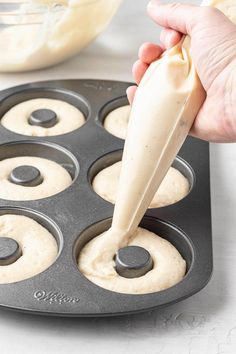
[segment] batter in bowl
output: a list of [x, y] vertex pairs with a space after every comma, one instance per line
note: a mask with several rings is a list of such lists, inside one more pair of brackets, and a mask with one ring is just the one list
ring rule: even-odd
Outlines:
[[[47, 159], [37, 157], [25, 156], [20, 157], [16, 157], [7, 159], [0, 161], [0, 198], [10, 200], [34, 200], [52, 196], [62, 191], [71, 185], [72, 179], [70, 175], [67, 170], [55, 162]], [[35, 186], [30, 186], [20, 185], [12, 182], [10, 178], [12, 171], [16, 168], [21, 166], [30, 166], [34, 167], [39, 171], [41, 176], [41, 180], [39, 184]]]
[[[94, 283], [106, 289], [122, 293], [133, 294], [142, 294], [160, 291], [170, 287], [181, 281], [185, 274], [186, 270], [186, 263], [178, 251], [170, 242], [143, 228], [138, 228], [131, 236], [127, 234], [122, 240], [122, 243], [119, 242], [119, 235], [110, 229], [110, 230], [94, 238], [89, 242], [86, 245], [79, 254], [78, 263], [80, 271], [90, 280]], [[115, 263], [113, 258], [117, 250], [121, 247], [133, 245], [143, 247], [150, 253], [153, 261], [153, 268], [143, 276], [131, 279], [120, 276], [115, 269]], [[113, 242], [108, 242], [111, 238]]]
[[[154, 196], [149, 207], [150, 208], [156, 208], [166, 206], [174, 203], [184, 198], [189, 192], [190, 187], [188, 180], [176, 169], [171, 166]], [[116, 200], [120, 173], [121, 167], [121, 161], [120, 161], [104, 169], [97, 174], [93, 180], [92, 185], [95, 192], [104, 199], [114, 204]]]
[[57, 242], [56, 241], [52, 234], [36, 221], [28, 217], [20, 215], [7, 214], [0, 216], [0, 237], [8, 237], [18, 242], [21, 253], [20, 257], [13, 263], [6, 265], [0, 265], [0, 284], [12, 283], [32, 277], [48, 268], [56, 259], [58, 252]]
[[109, 113], [105, 118], [104, 123], [104, 127], [108, 132], [117, 137], [121, 139], [125, 139], [126, 137], [129, 118], [131, 107], [128, 105], [124, 106], [122, 106], [117, 108]]
[[[13, 24], [16, 20], [17, 25], [5, 26], [0, 31], [0, 48], [2, 48], [0, 59], [0, 71], [5, 71], [9, 72], [32, 70], [38, 69], [50, 66], [60, 62], [76, 54], [89, 43], [98, 36], [107, 25], [119, 7], [121, 0], [60, 0], [56, 1], [46, 0], [23, 1], [18, 11], [19, 15], [12, 16]], [[43, 3], [46, 7], [42, 16], [42, 5]], [[28, 15], [34, 13], [33, 17]]]
[[[16, 133], [31, 136], [52, 136], [64, 134], [68, 133], [77, 129], [81, 127], [85, 122], [85, 118], [82, 112], [78, 109], [72, 105], [64, 101], [52, 99], [42, 98], [32, 99], [18, 104], [5, 113], [1, 120], [1, 124], [7, 129]], [[38, 126], [30, 123], [30, 118], [32, 113], [41, 109], [47, 109], [52, 111], [56, 116], [55, 125], [48, 127]]]

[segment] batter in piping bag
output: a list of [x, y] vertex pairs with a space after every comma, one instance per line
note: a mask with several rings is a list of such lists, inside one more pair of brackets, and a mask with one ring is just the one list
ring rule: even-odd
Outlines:
[[[79, 257], [79, 268], [86, 276], [98, 285], [106, 287], [106, 280], [115, 278], [115, 270], [105, 266], [111, 263], [117, 250], [129, 244], [141, 230], [137, 228], [157, 189], [184, 141], [200, 108], [205, 100], [205, 92], [196, 73], [190, 54], [190, 39], [187, 35], [174, 47], [165, 52], [160, 59], [150, 65], [143, 78], [136, 93], [131, 111], [130, 122], [123, 156], [122, 167], [117, 199], [114, 212], [111, 229], [88, 243], [82, 251]], [[138, 280], [134, 279], [132, 290], [121, 289], [117, 286], [112, 289], [116, 291], [132, 293], [141, 293], [158, 291], [158, 283], [154, 290], [153, 283], [157, 282], [154, 276], [147, 285], [146, 289], [137, 287]], [[178, 253], [177, 263], [181, 265], [178, 279], [168, 282], [167, 287], [175, 284], [184, 277], [185, 264], [182, 258]], [[142, 277], [142, 280], [149, 277], [158, 265], [158, 260], [154, 264], [153, 269]], [[84, 264], [83, 252], [86, 252], [86, 261]], [[172, 271], [176, 265], [172, 264]], [[117, 277], [116, 285], [120, 280]], [[165, 274], [168, 279], [169, 275]]]

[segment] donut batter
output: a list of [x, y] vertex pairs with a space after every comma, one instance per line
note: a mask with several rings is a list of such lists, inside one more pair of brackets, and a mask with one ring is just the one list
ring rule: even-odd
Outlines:
[[[154, 208], [161, 207], [172, 204], [184, 198], [188, 194], [189, 190], [189, 185], [188, 180], [176, 169], [171, 166], [154, 196], [149, 207], [150, 208]], [[93, 180], [92, 184], [94, 191], [104, 199], [114, 204], [115, 204], [121, 167], [121, 161], [120, 161], [104, 169], [97, 174]]]
[[8, 265], [0, 266], [0, 284], [16, 282], [32, 277], [48, 268], [56, 259], [58, 251], [57, 242], [51, 233], [34, 220], [28, 217], [20, 215], [7, 214], [0, 216], [0, 237], [9, 237], [17, 241], [23, 254], [13, 263]]
[[[66, 102], [59, 100], [43, 98], [39, 98], [37, 99], [32, 99], [18, 104], [5, 113], [1, 120], [1, 124], [7, 129], [16, 133], [31, 136], [53, 136], [68, 133], [81, 127], [85, 122], [85, 118], [82, 112], [72, 105]], [[46, 108], [51, 110], [55, 112], [57, 116], [57, 122], [53, 127], [47, 128], [30, 124], [28, 120], [32, 112], [39, 109], [44, 109]]]
[[125, 139], [126, 137], [129, 118], [131, 107], [128, 105], [117, 108], [109, 113], [106, 117], [104, 121], [104, 127], [108, 132], [117, 137], [121, 139]]
[[[62, 191], [71, 185], [72, 179], [70, 175], [67, 170], [55, 162], [44, 158], [23, 156], [19, 157], [11, 158], [0, 161], [0, 198], [10, 200], [34, 200], [43, 198], [51, 196], [56, 194]], [[22, 165], [26, 165], [36, 167], [40, 172], [43, 179], [42, 183], [36, 186], [32, 187], [28, 186], [24, 186], [13, 183], [8, 179], [13, 169]]]
[[[127, 233], [124, 238], [117, 234], [112, 229], [94, 238], [89, 242], [85, 246], [79, 254], [78, 265], [81, 272], [90, 280], [94, 283], [106, 289], [122, 293], [133, 294], [142, 294], [160, 291], [170, 287], [181, 281], [185, 274], [186, 270], [186, 263], [180, 254], [172, 244], [166, 240], [147, 230], [139, 227], [130, 237]], [[115, 264], [113, 258], [117, 250], [127, 245], [135, 245], [145, 248], [150, 254], [153, 260], [153, 269], [148, 272], [144, 275], [138, 278], [125, 278], [119, 275], [114, 268]], [[113, 242], [108, 242], [111, 238]]]

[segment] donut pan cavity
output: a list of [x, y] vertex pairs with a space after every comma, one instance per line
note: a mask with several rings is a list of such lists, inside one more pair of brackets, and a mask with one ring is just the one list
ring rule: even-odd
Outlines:
[[97, 195], [91, 187], [92, 178], [102, 169], [121, 159], [124, 141], [108, 133], [103, 127], [104, 117], [112, 110], [128, 103], [125, 94], [127, 87], [131, 84], [123, 82], [95, 80], [64, 80], [33, 83], [8, 89], [0, 93], [0, 117], [14, 105], [32, 98], [53, 98], [63, 100], [79, 108], [85, 114], [86, 122], [81, 128], [63, 135], [50, 137], [30, 137], [11, 132], [0, 125], [0, 160], [11, 157], [22, 156], [35, 156], [48, 158], [61, 164], [72, 176], [73, 182], [67, 189], [51, 197], [32, 201], [11, 201], [0, 199], [0, 215], [8, 213], [26, 215], [36, 220], [50, 231], [56, 239], [58, 246], [58, 257], [48, 269], [29, 279], [9, 284], [0, 284], [0, 307], [41, 314], [64, 316], [106, 316], [128, 314], [152, 309], [175, 303], [192, 295], [204, 287], [209, 280], [212, 272], [212, 251], [209, 164], [209, 148], [208, 143], [188, 137], [172, 166], [178, 169], [188, 178], [191, 187], [188, 195], [180, 201], [172, 205], [156, 209], [149, 209], [141, 222], [141, 226], [167, 239], [179, 250], [187, 264], [187, 273], [181, 282], [164, 291], [142, 295], [121, 294], [106, 290], [94, 284], [79, 272], [76, 260], [81, 249], [86, 242], [108, 228], [110, 224], [114, 206]]

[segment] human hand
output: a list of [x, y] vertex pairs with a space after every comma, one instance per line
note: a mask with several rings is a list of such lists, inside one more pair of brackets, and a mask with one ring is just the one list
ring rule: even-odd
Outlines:
[[[133, 65], [133, 74], [136, 82], [139, 83], [148, 67], [153, 61], [158, 59], [163, 51], [177, 44], [181, 38], [182, 34], [188, 34], [191, 38], [191, 48], [190, 52], [197, 72], [203, 86], [207, 94], [206, 99], [196, 118], [191, 130], [190, 134], [196, 137], [206, 140], [216, 142], [236, 142], [236, 26], [220, 11], [214, 8], [180, 4], [180, 3], [163, 5], [154, 0], [149, 3], [148, 12], [152, 19], [158, 24], [163, 27], [160, 38], [162, 45], [158, 45], [150, 43], [145, 43], [140, 47], [139, 54], [139, 60]], [[127, 91], [128, 97], [131, 104], [137, 87], [132, 86]]]

